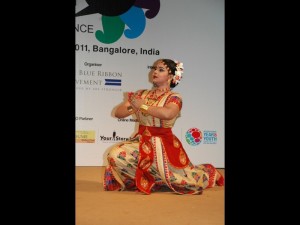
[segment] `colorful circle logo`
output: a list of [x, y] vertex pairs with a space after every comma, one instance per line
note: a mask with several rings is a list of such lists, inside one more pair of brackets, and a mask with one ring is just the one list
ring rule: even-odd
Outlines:
[[193, 146], [199, 145], [201, 143], [203, 136], [202, 138], [202, 133], [199, 129], [195, 128], [192, 128], [188, 130], [185, 135], [187, 143]]

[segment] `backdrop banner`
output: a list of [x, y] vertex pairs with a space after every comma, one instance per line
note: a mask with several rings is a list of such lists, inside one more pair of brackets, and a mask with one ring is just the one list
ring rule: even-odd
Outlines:
[[150, 69], [154, 61], [160, 58], [168, 58], [183, 62], [184, 70], [183, 77], [180, 84], [172, 90], [181, 94], [183, 99], [183, 107], [181, 113], [173, 129], [174, 134], [180, 139], [193, 164], [210, 163], [219, 168], [224, 168], [224, 125], [225, 121], [224, 100], [224, 0], [192, 0], [188, 1], [174, 0], [129, 0], [125, 1], [109, 0], [77, 0], [75, 13], [76, 21], [75, 27], [76, 41], [75, 45], [76, 59], [76, 166], [103, 166], [107, 165], [106, 156], [107, 152], [116, 143], [126, 140], [136, 132], [138, 125], [134, 116], [121, 119], [114, 117], [113, 111], [124, 99], [127, 92], [132, 92], [142, 89], [148, 89], [152, 87], [149, 76]]

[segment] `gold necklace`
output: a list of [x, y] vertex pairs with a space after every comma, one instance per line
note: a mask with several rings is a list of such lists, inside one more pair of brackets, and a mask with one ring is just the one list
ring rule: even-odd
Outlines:
[[155, 89], [155, 90], [150, 92], [150, 95], [146, 98], [147, 100], [146, 104], [149, 105], [154, 105], [155, 102], [159, 102], [162, 98], [164, 95], [168, 93], [170, 89], [166, 89], [166, 91], [165, 91], [160, 95], [158, 97], [156, 91], [160, 89]]
[[155, 91], [157, 90], [162, 92], [166, 92], [170, 91], [170, 87], [166, 87], [168, 88], [156, 88]]

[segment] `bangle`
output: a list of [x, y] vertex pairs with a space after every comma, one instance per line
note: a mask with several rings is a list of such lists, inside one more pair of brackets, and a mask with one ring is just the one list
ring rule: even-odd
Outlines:
[[148, 105], [143, 104], [140, 106], [140, 110], [145, 113], [146, 113], [149, 107]]
[[127, 109], [129, 113], [132, 113], [133, 111], [133, 107], [132, 106], [128, 106]]

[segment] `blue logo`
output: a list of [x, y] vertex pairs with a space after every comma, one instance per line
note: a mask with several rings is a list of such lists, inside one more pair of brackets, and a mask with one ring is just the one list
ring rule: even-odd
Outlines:
[[121, 86], [121, 80], [119, 79], [105, 79], [105, 85], [120, 86]]
[[204, 134], [203, 137], [203, 144], [216, 144], [217, 142], [217, 132], [215, 131], [210, 131], [206, 130], [202, 133]]
[[[98, 41], [105, 44], [110, 44], [115, 42], [119, 40], [124, 33], [125, 37], [129, 39], [133, 39], [138, 37], [144, 32], [146, 25], [146, 18], [151, 19], [155, 17], [158, 13], [160, 9], [160, 0], [85, 0], [88, 6], [75, 14], [76, 17], [94, 14], [98, 13], [102, 15], [101, 19], [103, 30], [98, 30], [95, 32], [95, 36]], [[145, 14], [143, 9], [146, 9]], [[125, 24], [127, 28], [125, 30]]]

